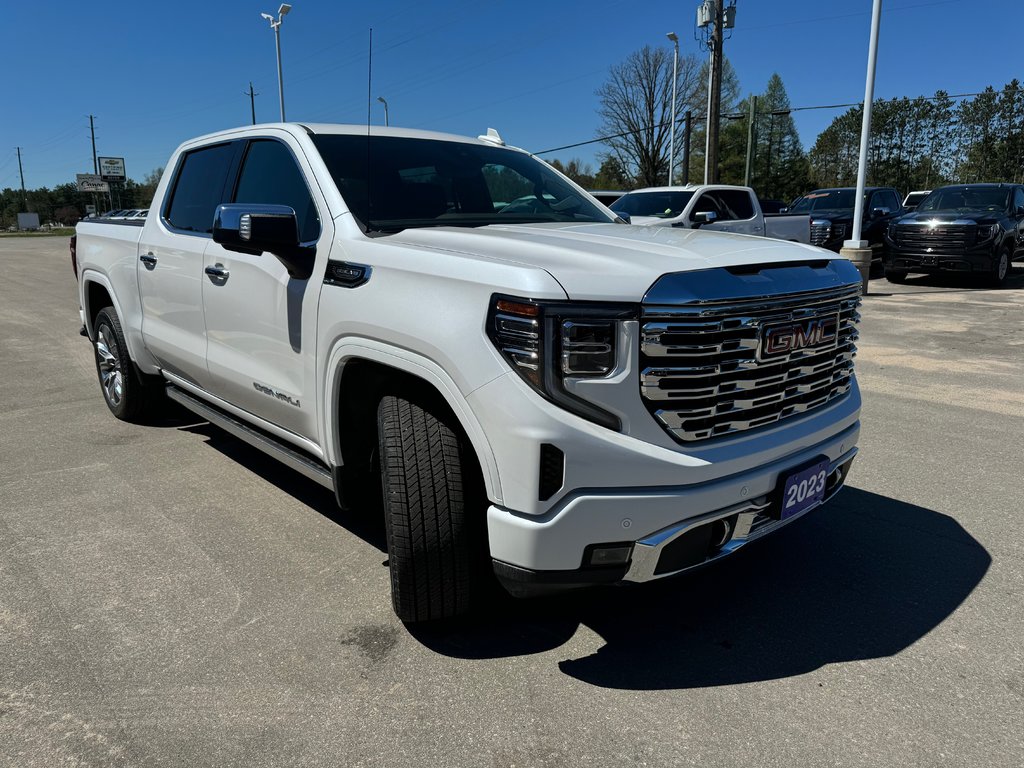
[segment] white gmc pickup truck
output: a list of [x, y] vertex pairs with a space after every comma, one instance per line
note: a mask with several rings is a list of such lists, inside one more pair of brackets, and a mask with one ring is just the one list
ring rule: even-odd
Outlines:
[[841, 489], [857, 449], [860, 399], [853, 370], [861, 278], [849, 262], [817, 248], [744, 235], [626, 225], [581, 189], [529, 153], [505, 146], [495, 132], [477, 140], [409, 130], [330, 125], [272, 124], [231, 130], [185, 142], [170, 159], [145, 223], [84, 221], [73, 242], [82, 311], [106, 404], [117, 418], [145, 423], [168, 397], [335, 491], [339, 504], [363, 513], [384, 507], [394, 610], [406, 622], [451, 618], [471, 609], [490, 573], [515, 595], [601, 583], [648, 582], [718, 559], [800, 517]]

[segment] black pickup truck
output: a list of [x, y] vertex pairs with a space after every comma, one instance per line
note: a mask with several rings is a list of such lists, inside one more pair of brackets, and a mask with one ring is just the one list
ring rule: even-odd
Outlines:
[[[837, 252], [851, 236], [856, 196], [856, 188], [817, 189], [800, 197], [789, 208], [789, 213], [805, 213], [811, 216], [811, 244]], [[862, 239], [868, 241], [873, 251], [872, 273], [877, 273], [881, 269], [884, 233], [891, 219], [904, 213], [900, 196], [894, 188], [882, 187], [866, 187], [862, 229]]]
[[1011, 270], [1013, 261], [1024, 258], [1024, 186], [1009, 184], [972, 184], [948, 186], [936, 189], [911, 213], [893, 220], [885, 231], [884, 273], [889, 282], [901, 283], [909, 272], [935, 273], [952, 271], [983, 276], [992, 285], [1002, 284]]

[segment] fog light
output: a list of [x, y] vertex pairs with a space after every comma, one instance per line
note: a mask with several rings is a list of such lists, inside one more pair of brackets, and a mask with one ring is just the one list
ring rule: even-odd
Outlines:
[[583, 561], [590, 566], [602, 566], [621, 565], [629, 562], [632, 550], [632, 543], [622, 542], [605, 544], [589, 545]]

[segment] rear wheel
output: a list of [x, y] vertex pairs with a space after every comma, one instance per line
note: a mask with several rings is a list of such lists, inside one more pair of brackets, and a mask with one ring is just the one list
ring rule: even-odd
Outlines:
[[467, 613], [471, 607], [476, 559], [480, 554], [477, 537], [473, 535], [476, 494], [472, 492], [473, 469], [468, 459], [469, 449], [440, 406], [421, 404], [401, 397], [385, 396], [378, 405], [378, 435], [393, 608], [400, 619], [408, 623], [447, 619]]
[[164, 387], [161, 381], [155, 381], [138, 373], [131, 361], [119, 319], [113, 307], [106, 307], [97, 314], [95, 322], [95, 332], [94, 351], [98, 377], [107, 407], [117, 419], [137, 423], [146, 421], [157, 413], [164, 404]]

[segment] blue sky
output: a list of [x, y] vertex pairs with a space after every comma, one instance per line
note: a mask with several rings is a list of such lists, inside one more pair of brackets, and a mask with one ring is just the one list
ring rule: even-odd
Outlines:
[[[664, 33], [677, 31], [683, 53], [698, 51], [693, 32], [697, 0], [515, 2], [478, 0], [342, 2], [326, 0], [296, 0], [281, 29], [287, 117], [296, 121], [366, 123], [368, 28], [373, 27], [372, 121], [383, 124], [382, 94], [389, 101], [391, 124], [476, 136], [495, 126], [508, 142], [536, 152], [596, 137], [596, 92], [611, 66], [646, 44], [670, 46]], [[276, 67], [273, 34], [260, 12], [277, 10], [278, 0], [229, 0], [201, 3], [35, 0], [5, 3], [0, 42], [6, 66], [0, 116], [0, 188], [19, 186], [15, 146], [22, 146], [26, 187], [54, 186], [92, 168], [87, 114], [96, 114], [97, 154], [125, 157], [128, 175], [136, 179], [164, 164], [178, 143], [197, 135], [250, 122], [248, 81], [255, 85], [257, 120], [264, 123], [278, 119]], [[972, 92], [1024, 77], [1019, 38], [1024, 12], [1020, 0], [884, 0], [876, 96], [930, 95], [939, 87], [953, 93]], [[781, 74], [794, 107], [859, 101], [863, 96], [871, 0], [738, 0], [737, 26], [725, 49], [739, 76], [743, 93], [762, 91], [772, 71]], [[794, 112], [805, 149], [840, 110]], [[597, 166], [598, 144], [545, 157], [578, 158]]]

